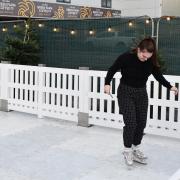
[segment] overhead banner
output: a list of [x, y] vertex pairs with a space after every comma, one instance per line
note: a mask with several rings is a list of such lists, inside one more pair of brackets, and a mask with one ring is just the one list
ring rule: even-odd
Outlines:
[[120, 17], [121, 15], [121, 11], [119, 10], [113, 10], [100, 8], [88, 7], [78, 6], [72, 5], [68, 5], [57, 3], [48, 3], [36, 1], [28, 0], [0, 0], [0, 16], [7, 16], [24, 17], [45, 18], [65, 19], [68, 18], [90, 18], [111, 17]]

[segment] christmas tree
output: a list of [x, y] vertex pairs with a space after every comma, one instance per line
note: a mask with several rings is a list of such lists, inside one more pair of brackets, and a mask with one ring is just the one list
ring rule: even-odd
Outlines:
[[26, 20], [25, 20], [23, 25], [15, 25], [13, 35], [7, 35], [7, 37], [5, 39], [5, 47], [1, 49], [1, 59], [3, 60], [10, 61], [14, 64], [31, 65], [37, 65], [40, 60], [40, 48], [39, 43], [38, 34], [35, 28], [33, 27], [36, 27], [34, 23], [30, 18]]

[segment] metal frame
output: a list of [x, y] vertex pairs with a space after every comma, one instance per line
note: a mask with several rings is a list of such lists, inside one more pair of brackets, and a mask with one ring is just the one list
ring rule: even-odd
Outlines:
[[159, 24], [162, 18], [163, 19], [168, 17], [172, 19], [174, 17], [170, 16], [162, 16], [158, 19], [157, 23], [156, 34], [156, 46], [158, 50], [159, 37]]

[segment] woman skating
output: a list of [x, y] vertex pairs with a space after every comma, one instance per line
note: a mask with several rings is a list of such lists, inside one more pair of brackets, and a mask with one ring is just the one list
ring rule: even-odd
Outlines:
[[148, 97], [146, 89], [146, 84], [148, 77], [152, 74], [158, 82], [175, 93], [176, 96], [179, 90], [170, 84], [163, 76], [160, 69], [157, 59], [157, 54], [155, 41], [151, 38], [144, 38], [138, 45], [134, 50], [125, 53], [119, 56], [112, 66], [108, 70], [105, 80], [104, 92], [110, 95], [110, 90], [111, 88], [110, 83], [115, 73], [120, 70], [122, 75], [118, 89], [117, 93], [119, 108], [120, 112], [123, 116], [124, 123], [123, 134], [124, 149], [123, 154], [127, 165], [133, 165], [134, 161], [144, 164], [146, 164], [147, 157], [140, 149], [141, 142], [143, 137], [144, 129], [146, 126], [148, 106]]

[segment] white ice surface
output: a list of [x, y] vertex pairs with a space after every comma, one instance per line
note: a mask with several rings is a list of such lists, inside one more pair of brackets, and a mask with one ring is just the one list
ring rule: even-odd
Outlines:
[[95, 126], [87, 128], [77, 126], [76, 123], [66, 121], [47, 118], [39, 119], [36, 116], [12, 111], [13, 112], [0, 112], [0, 180], [168, 180], [174, 176], [176, 180], [180, 180], [178, 173], [177, 173], [180, 168], [180, 140], [176, 139], [162, 137], [158, 136], [146, 135], [144, 138], [142, 147], [148, 156], [148, 165], [141, 165], [135, 163], [133, 167], [129, 168], [124, 164], [124, 160], [122, 156], [123, 145], [122, 140], [122, 131], [114, 129]]

